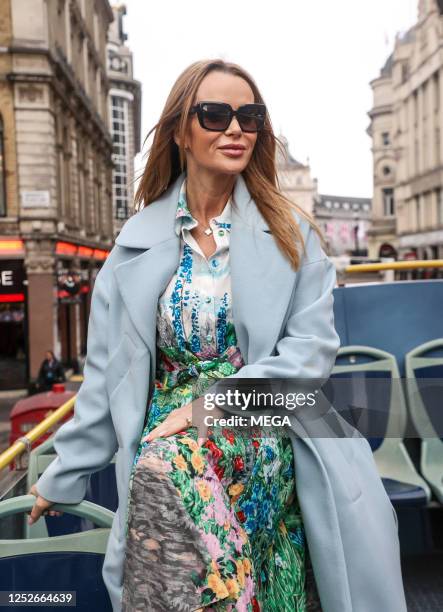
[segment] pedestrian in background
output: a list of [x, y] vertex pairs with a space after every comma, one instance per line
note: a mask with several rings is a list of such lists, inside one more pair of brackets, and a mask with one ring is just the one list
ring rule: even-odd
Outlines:
[[36, 384], [37, 391], [49, 391], [52, 389], [52, 385], [57, 382], [62, 382], [66, 381], [64, 369], [60, 361], [55, 356], [52, 350], [47, 350], [45, 358], [42, 362], [40, 368]]

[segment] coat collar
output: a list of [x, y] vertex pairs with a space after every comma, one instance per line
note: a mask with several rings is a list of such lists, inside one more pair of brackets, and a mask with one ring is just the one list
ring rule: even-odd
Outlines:
[[[265, 221], [248, 191], [243, 177], [239, 175], [234, 186], [231, 211], [230, 254], [232, 313], [239, 346], [246, 364], [255, 362], [264, 354], [271, 354], [280, 334], [295, 282], [296, 273], [280, 250]], [[180, 188], [185, 177], [183, 172], [161, 197], [128, 219], [116, 240], [116, 244], [122, 247], [135, 250], [134, 256], [116, 265], [113, 271], [118, 289], [136, 329], [150, 350], [154, 364], [156, 356], [156, 321], [158, 300], [178, 267], [180, 258], [180, 237], [173, 231]]]
[[[141, 249], [150, 248], [158, 244], [174, 238], [174, 225], [181, 186], [187, 176], [184, 171], [169, 188], [156, 200], [128, 219], [115, 241], [119, 246]], [[237, 177], [232, 196], [231, 221], [233, 225], [259, 229], [265, 231], [270, 231], [268, 226], [251, 197], [243, 177], [240, 173]]]

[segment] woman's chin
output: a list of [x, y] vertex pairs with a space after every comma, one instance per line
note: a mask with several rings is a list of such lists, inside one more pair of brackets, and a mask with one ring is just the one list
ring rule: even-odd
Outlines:
[[215, 170], [221, 173], [230, 174], [240, 174], [246, 168], [247, 164], [242, 160], [228, 160], [225, 162], [220, 164], [216, 164]]

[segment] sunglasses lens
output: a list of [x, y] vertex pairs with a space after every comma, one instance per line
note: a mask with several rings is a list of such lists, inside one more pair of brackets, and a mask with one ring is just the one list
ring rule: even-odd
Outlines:
[[228, 126], [230, 121], [230, 113], [228, 109], [222, 105], [214, 104], [206, 104], [203, 108], [203, 121], [205, 129], [221, 131], [225, 130]]
[[253, 107], [251, 106], [243, 111], [238, 117], [239, 122], [242, 129], [247, 132], [254, 132], [258, 131], [263, 127], [265, 118], [265, 114], [260, 107]]

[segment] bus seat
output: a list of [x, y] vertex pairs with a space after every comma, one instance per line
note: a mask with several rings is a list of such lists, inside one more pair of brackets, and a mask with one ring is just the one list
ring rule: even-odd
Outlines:
[[[54, 504], [53, 509], [91, 520], [98, 528], [78, 533], [59, 536], [9, 540], [0, 540], [0, 591], [52, 591], [58, 593], [62, 591], [76, 591], [76, 609], [86, 612], [98, 610], [105, 612], [113, 612], [108, 593], [102, 578], [102, 567], [108, 539], [114, 516], [112, 511], [87, 501], [83, 501], [79, 504]], [[0, 502], [0, 520], [12, 514], [25, 513], [33, 507], [35, 500], [34, 495], [23, 495]]]
[[376, 464], [386, 490], [394, 506], [424, 506], [430, 501], [431, 491], [429, 486], [416, 470], [403, 441], [406, 430], [407, 412], [403, 389], [395, 356], [382, 350], [367, 346], [352, 345], [339, 348], [337, 355], [336, 362], [328, 382], [332, 387], [333, 398], [331, 402], [336, 410], [367, 439], [371, 446]]
[[423, 476], [429, 484], [439, 502], [443, 504], [443, 410], [442, 406], [443, 388], [443, 338], [439, 338], [420, 345], [408, 352], [405, 357], [405, 362], [407, 382], [406, 386], [408, 407], [415, 427], [421, 438], [420, 463], [420, 470]]
[[[58, 517], [45, 516], [34, 524], [29, 525], [25, 515], [23, 525], [25, 538], [50, 537], [94, 529], [94, 524], [89, 520], [80, 516], [66, 513]], [[115, 512], [118, 506], [118, 498], [115, 471], [116, 454], [110, 464], [100, 471], [91, 474], [84, 499]], [[33, 449], [30, 454], [27, 476], [27, 492], [47, 467], [56, 457], [53, 441], [55, 434]]]

